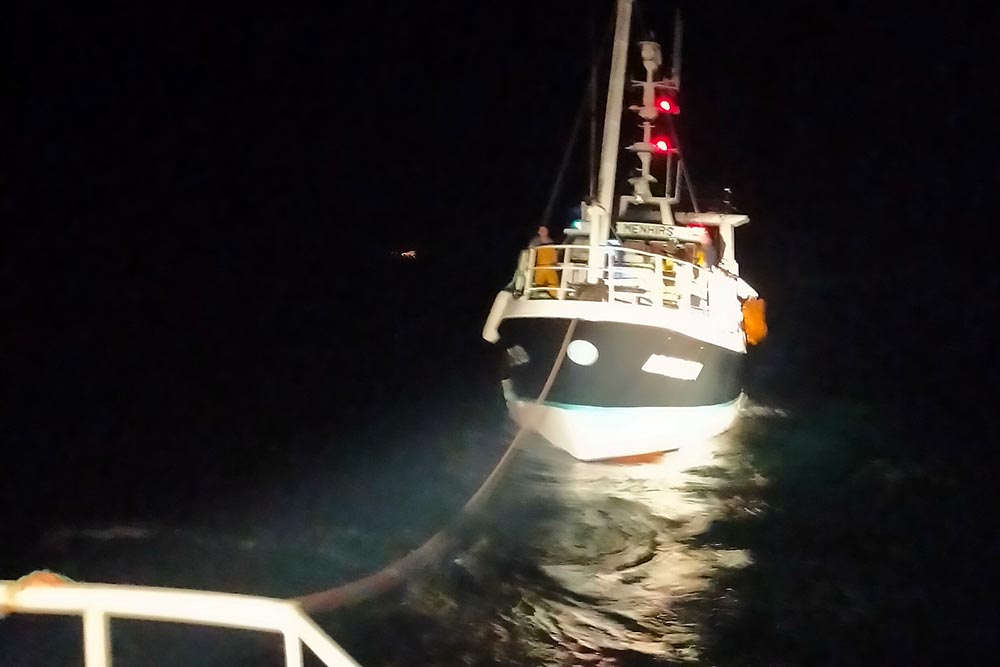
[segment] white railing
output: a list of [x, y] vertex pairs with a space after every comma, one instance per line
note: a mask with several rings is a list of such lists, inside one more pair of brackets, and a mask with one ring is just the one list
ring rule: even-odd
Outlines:
[[4, 613], [80, 615], [83, 623], [83, 649], [86, 667], [111, 667], [110, 619], [116, 618], [198, 624], [279, 633], [284, 637], [285, 663], [287, 667], [303, 667], [303, 644], [327, 667], [359, 667], [357, 663], [293, 602], [269, 598], [235, 594], [162, 588], [72, 583], [53, 585], [26, 585], [22, 582], [0, 581], [0, 601]]
[[[521, 295], [525, 298], [595, 299], [587, 295], [590, 272], [596, 273], [589, 282], [598, 281], [602, 301], [692, 309], [708, 313], [712, 300], [712, 293], [716, 291], [716, 302], [724, 302], [723, 307], [729, 309], [733, 306], [721, 293], [731, 291], [734, 303], [736, 278], [724, 272], [703, 267], [671, 257], [625, 247], [605, 246], [597, 251], [603, 254], [597, 270], [588, 266], [590, 247], [582, 245], [544, 245], [523, 252], [514, 283], [515, 296]], [[556, 260], [539, 264], [539, 252], [555, 254]], [[732, 282], [732, 290], [727, 289]]]

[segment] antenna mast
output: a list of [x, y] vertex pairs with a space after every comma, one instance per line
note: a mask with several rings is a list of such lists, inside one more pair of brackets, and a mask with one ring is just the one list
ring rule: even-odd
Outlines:
[[[633, 194], [620, 197], [618, 214], [623, 214], [629, 204], [644, 205], [657, 205], [660, 210], [660, 219], [665, 224], [671, 224], [673, 220], [671, 206], [678, 203], [682, 186], [687, 185], [690, 193], [690, 184], [679, 149], [673, 145], [674, 139], [667, 137], [657, 139], [653, 137], [654, 122], [663, 114], [673, 115], [679, 113], [677, 95], [679, 91], [681, 71], [682, 26], [679, 11], [675, 15], [674, 37], [669, 77], [661, 78], [660, 72], [664, 65], [660, 44], [653, 41], [639, 42], [643, 66], [646, 71], [645, 79], [632, 84], [642, 89], [642, 104], [629, 107], [641, 118], [642, 139], [627, 148], [638, 156], [640, 164], [638, 175], [628, 179], [633, 188]], [[666, 155], [666, 176], [662, 195], [654, 195], [650, 185], [659, 182], [651, 173], [651, 164], [654, 153]], [[663, 91], [666, 97], [657, 99]]]

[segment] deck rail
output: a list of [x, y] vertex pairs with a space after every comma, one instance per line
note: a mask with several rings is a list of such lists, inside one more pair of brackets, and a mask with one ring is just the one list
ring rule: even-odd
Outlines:
[[687, 308], [707, 314], [729, 315], [736, 302], [737, 277], [717, 268], [707, 268], [669, 256], [618, 246], [603, 246], [597, 250], [602, 256], [596, 268], [589, 265], [591, 247], [582, 245], [544, 245], [527, 249], [522, 253], [512, 286], [515, 298], [540, 298], [596, 300], [673, 308]]
[[236, 594], [177, 589], [98, 584], [64, 583], [57, 585], [26, 585], [22, 582], [0, 581], [0, 602], [4, 613], [64, 615], [79, 615], [83, 624], [83, 650], [86, 667], [112, 667], [110, 634], [112, 618], [184, 623], [243, 629], [283, 634], [286, 667], [302, 667], [304, 645], [327, 667], [359, 667], [356, 662], [292, 601]]

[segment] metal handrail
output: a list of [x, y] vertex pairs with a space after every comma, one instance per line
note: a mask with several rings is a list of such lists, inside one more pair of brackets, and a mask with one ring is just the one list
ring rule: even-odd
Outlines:
[[[598, 250], [604, 257], [598, 277], [608, 288], [607, 302], [635, 300], [622, 298], [623, 294], [635, 294], [635, 289], [641, 289], [641, 295], [651, 300], [651, 305], [664, 306], [665, 301], [673, 308], [683, 306], [708, 314], [710, 301], [709, 279], [712, 273], [711, 269], [672, 257], [631, 248], [615, 246], [602, 246]], [[533, 294], [554, 293], [559, 300], [564, 300], [577, 290], [570, 279], [571, 272], [577, 271], [582, 278], [589, 270], [587, 260], [592, 247], [584, 245], [553, 244], [529, 248], [527, 261], [519, 271], [523, 276], [523, 294], [530, 299]], [[537, 254], [541, 247], [562, 253], [561, 261], [548, 265], [537, 265]], [[538, 270], [550, 270], [559, 273], [559, 285], [537, 285], [535, 280]], [[618, 260], [628, 255], [643, 258], [642, 262], [626, 262]], [[691, 296], [699, 297], [699, 305], [691, 304]]]
[[303, 645], [309, 648], [323, 664], [329, 667], [359, 667], [356, 662], [292, 601], [236, 594], [177, 589], [98, 584], [66, 583], [55, 585], [26, 585], [22, 582], [0, 581], [0, 601], [7, 612], [35, 614], [80, 615], [83, 623], [83, 647], [86, 667], [111, 667], [110, 619], [117, 618], [185, 623], [280, 633], [284, 638], [286, 667], [303, 667]]

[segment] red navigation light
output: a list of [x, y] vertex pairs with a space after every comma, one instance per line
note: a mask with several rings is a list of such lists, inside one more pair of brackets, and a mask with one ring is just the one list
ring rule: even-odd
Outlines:
[[661, 98], [656, 103], [658, 110], [664, 113], [673, 114], [679, 114], [679, 107], [675, 101], [669, 98]]
[[652, 141], [654, 147], [656, 148], [657, 152], [666, 153], [671, 151], [672, 147], [668, 140], [664, 138], [660, 138]]

